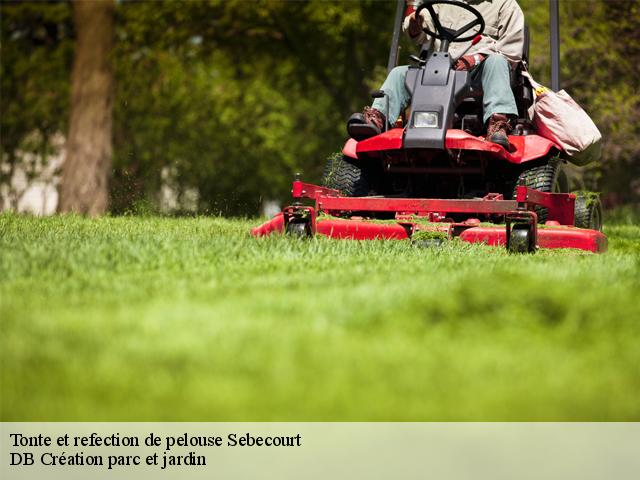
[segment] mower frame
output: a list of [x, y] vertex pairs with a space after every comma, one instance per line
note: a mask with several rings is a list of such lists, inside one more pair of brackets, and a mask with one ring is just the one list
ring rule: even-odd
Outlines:
[[[482, 198], [472, 199], [437, 199], [370, 197], [344, 197], [339, 191], [308, 183], [295, 179], [292, 185], [293, 203], [267, 222], [250, 232], [257, 237], [286, 232], [312, 236], [317, 234], [333, 238], [359, 240], [392, 239], [413, 239], [418, 232], [439, 234], [449, 240], [454, 238], [471, 243], [481, 243], [492, 246], [503, 246], [513, 253], [532, 253], [538, 248], [570, 248], [602, 253], [607, 249], [607, 237], [599, 231], [573, 227], [575, 195], [570, 193], [546, 193], [523, 186], [518, 186], [515, 200], [505, 200], [501, 194], [490, 194]], [[536, 207], [548, 208], [548, 219], [544, 226], [537, 225]], [[393, 213], [393, 219], [383, 222], [367, 217], [382, 212]], [[503, 219], [505, 224], [484, 224], [479, 217], [489, 217]], [[332, 215], [344, 215], [346, 211], [354, 213], [348, 218], [339, 218]], [[303, 205], [303, 199], [314, 200], [314, 205]], [[451, 216], [468, 215], [464, 220], [454, 220]], [[293, 228], [300, 225], [304, 228]]]

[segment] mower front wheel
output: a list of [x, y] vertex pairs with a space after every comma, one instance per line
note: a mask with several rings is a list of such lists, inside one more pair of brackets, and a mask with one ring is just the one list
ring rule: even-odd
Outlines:
[[532, 225], [528, 224], [522, 223], [517, 223], [512, 226], [507, 246], [507, 250], [511, 253], [535, 253], [535, 243], [533, 237]]
[[305, 221], [290, 221], [286, 227], [286, 234], [292, 237], [299, 238], [306, 238], [311, 236], [311, 229], [309, 223]]

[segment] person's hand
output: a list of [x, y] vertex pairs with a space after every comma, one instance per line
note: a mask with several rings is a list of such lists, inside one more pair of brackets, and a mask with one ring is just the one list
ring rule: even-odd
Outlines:
[[470, 71], [478, 65], [484, 60], [485, 56], [481, 54], [475, 54], [471, 55], [466, 55], [457, 60], [456, 64], [454, 66], [455, 70], [463, 70]]
[[409, 21], [408, 32], [410, 37], [414, 38], [418, 36], [422, 31], [422, 18], [417, 19], [414, 11], [409, 17]]

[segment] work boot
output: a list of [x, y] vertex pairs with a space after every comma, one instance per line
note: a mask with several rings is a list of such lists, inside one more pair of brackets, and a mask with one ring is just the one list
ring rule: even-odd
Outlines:
[[362, 113], [354, 113], [349, 119], [347, 125], [348, 134], [354, 139], [359, 141], [378, 135], [383, 131], [386, 120], [384, 114], [377, 110], [371, 107], [365, 107]]
[[508, 134], [512, 129], [507, 115], [495, 113], [489, 118], [488, 122], [486, 139], [501, 146], [507, 150], [509, 147]]

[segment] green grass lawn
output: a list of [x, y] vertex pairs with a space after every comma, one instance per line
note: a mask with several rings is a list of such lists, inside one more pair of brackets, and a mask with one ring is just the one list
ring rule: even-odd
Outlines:
[[417, 249], [402, 241], [360, 242], [321, 239], [298, 241], [282, 237], [254, 239], [246, 232], [257, 222], [209, 218], [183, 219], [122, 217], [92, 220], [73, 217], [34, 218], [0, 214], [0, 305], [1, 419], [5, 421], [175, 421], [554, 420], [640, 420], [640, 229], [627, 217], [608, 224], [610, 251], [604, 255], [546, 251], [530, 256], [510, 256], [501, 249], [455, 243], [436, 250]]

